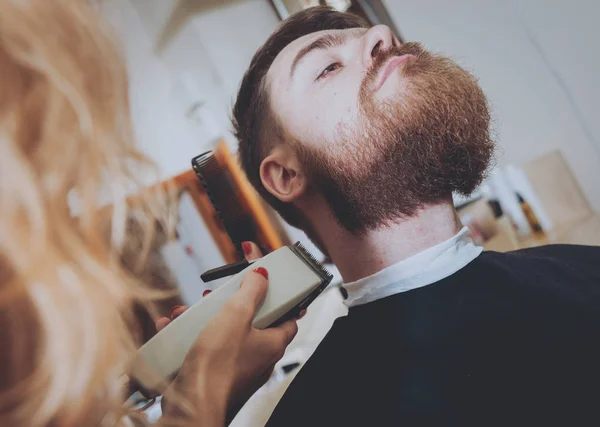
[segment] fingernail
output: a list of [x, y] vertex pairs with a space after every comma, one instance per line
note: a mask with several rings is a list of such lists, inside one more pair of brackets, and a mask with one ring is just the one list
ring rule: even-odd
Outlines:
[[241, 244], [243, 251], [246, 256], [250, 255], [252, 251], [252, 247], [251, 243], [246, 241], [247, 242], [242, 242]]
[[170, 311], [170, 318], [173, 319], [174, 319], [174, 312], [182, 307], [183, 306], [177, 305], [173, 307], [172, 308]]
[[265, 279], [268, 279], [268, 271], [263, 267], [259, 267], [254, 270], [253, 271], [258, 274], [262, 275]]
[[202, 295], [204, 297], [208, 295], [213, 291], [209, 289], [208, 289], [204, 291]]
[[298, 316], [298, 319], [301, 319], [306, 315], [307, 311], [308, 310], [305, 309], [301, 310]]

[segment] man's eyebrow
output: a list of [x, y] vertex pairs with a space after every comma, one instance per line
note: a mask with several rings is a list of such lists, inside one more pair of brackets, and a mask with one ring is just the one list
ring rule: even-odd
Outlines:
[[291, 79], [300, 61], [310, 53], [315, 50], [325, 49], [342, 45], [353, 32], [348, 32], [344, 33], [340, 32], [335, 34], [326, 34], [321, 36], [300, 50], [292, 63], [290, 73], [290, 77]]

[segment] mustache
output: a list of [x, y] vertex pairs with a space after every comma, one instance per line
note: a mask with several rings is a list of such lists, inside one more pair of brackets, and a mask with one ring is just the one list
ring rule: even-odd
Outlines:
[[427, 56], [428, 52], [424, 48], [421, 43], [415, 42], [408, 42], [398, 46], [393, 46], [379, 52], [378, 53], [364, 78], [361, 86], [364, 88], [368, 87], [379, 74], [382, 67], [392, 58], [409, 54], [415, 56], [417, 61], [421, 58]]

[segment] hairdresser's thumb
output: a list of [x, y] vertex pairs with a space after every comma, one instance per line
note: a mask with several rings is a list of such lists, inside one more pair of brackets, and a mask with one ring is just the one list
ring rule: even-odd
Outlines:
[[264, 301], [268, 290], [268, 272], [262, 266], [246, 274], [246, 275], [243, 279], [240, 289], [233, 295], [229, 301], [229, 305], [239, 309], [241, 314], [250, 316], [250, 320], [253, 319], [256, 313]]

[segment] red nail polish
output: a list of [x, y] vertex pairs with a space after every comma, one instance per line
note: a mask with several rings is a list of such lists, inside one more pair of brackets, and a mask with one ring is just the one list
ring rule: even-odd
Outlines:
[[211, 293], [213, 291], [208, 289], [204, 291], [202, 295], [204, 297]]
[[250, 254], [252, 251], [252, 247], [251, 243], [246, 241], [247, 242], [242, 242], [241, 246], [242, 246], [243, 251], [246, 256], [250, 255]]
[[256, 273], [261, 275], [266, 279], [268, 279], [268, 271], [263, 267], [258, 267], [257, 269], [253, 270]]
[[183, 306], [177, 305], [173, 307], [172, 308], [170, 311], [170, 318], [173, 319], [174, 312], [182, 307]]

